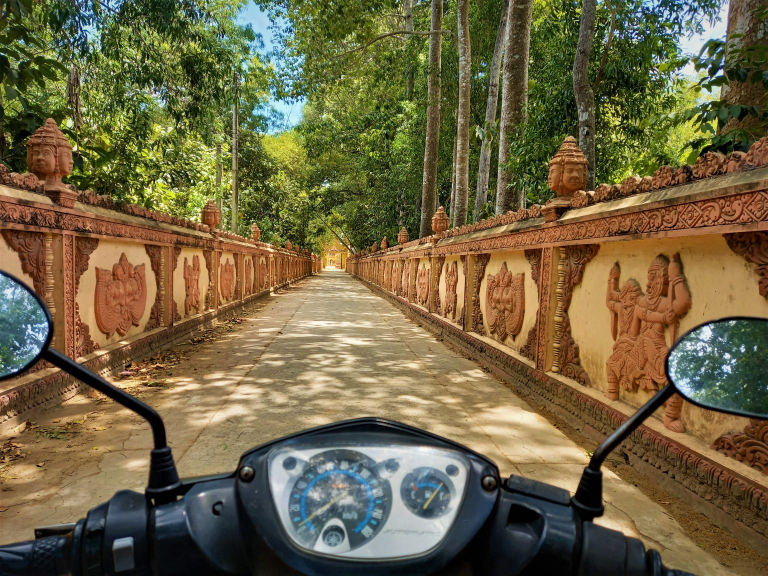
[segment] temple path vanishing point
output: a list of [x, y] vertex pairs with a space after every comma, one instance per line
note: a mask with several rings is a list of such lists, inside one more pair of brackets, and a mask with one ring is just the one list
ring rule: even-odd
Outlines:
[[[503, 475], [516, 474], [556, 484], [573, 492], [589, 455], [477, 364], [452, 351], [344, 271], [327, 270], [257, 304], [258, 310], [220, 338], [188, 347], [185, 360], [168, 371], [157, 385], [143, 386], [145, 400], [157, 408], [166, 421], [169, 439], [183, 477], [233, 470], [241, 453], [253, 446], [302, 429], [360, 416], [376, 416], [400, 421], [458, 441], [496, 461]], [[120, 489], [143, 490], [151, 439], [147, 424], [113, 404], [81, 396], [42, 414], [35, 427], [13, 439], [32, 454], [0, 472], [0, 544], [32, 537], [32, 527], [75, 520]], [[599, 523], [625, 532], [660, 550], [667, 565], [701, 574], [733, 574], [698, 547], [661, 506], [606, 470], [605, 487], [607, 514]], [[74, 420], [80, 433], [58, 440], [43, 432]]]

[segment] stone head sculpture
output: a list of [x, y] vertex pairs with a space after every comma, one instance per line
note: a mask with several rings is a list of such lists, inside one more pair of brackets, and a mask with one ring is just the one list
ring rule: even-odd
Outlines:
[[48, 117], [45, 124], [36, 130], [29, 139], [27, 145], [27, 164], [29, 171], [35, 174], [40, 180], [45, 182], [46, 191], [62, 189], [66, 187], [62, 182], [62, 177], [70, 174], [73, 168], [72, 147], [53, 119]]
[[587, 159], [572, 136], [568, 136], [563, 144], [550, 162], [550, 167], [548, 181], [549, 187], [560, 197], [570, 197], [577, 191], [585, 189], [587, 182]]

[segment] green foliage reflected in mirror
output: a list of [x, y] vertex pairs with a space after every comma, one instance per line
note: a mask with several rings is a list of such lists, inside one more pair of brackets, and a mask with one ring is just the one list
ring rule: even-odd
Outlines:
[[24, 285], [12, 277], [0, 271], [0, 380], [19, 374], [36, 362], [48, 345], [53, 331], [50, 317], [43, 303]]
[[667, 362], [668, 377], [684, 397], [699, 405], [717, 410], [764, 418], [768, 417], [768, 364], [765, 359], [768, 348], [768, 319], [754, 318], [729, 318], [702, 325], [689, 332], [678, 342], [670, 353]]

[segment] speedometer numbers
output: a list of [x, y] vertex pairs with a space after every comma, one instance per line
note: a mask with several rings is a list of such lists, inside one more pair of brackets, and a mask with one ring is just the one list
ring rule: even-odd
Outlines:
[[352, 450], [329, 450], [316, 455], [307, 462], [302, 472], [296, 479], [290, 492], [288, 505], [291, 523], [299, 539], [311, 549], [321, 537], [323, 545], [330, 548], [342, 547], [353, 549], [374, 537], [385, 523], [391, 508], [391, 490], [389, 482], [379, 477], [376, 471], [376, 463], [365, 455]]
[[452, 483], [446, 474], [434, 468], [422, 467], [414, 470], [405, 476], [401, 486], [401, 498], [408, 509], [419, 517], [431, 519], [441, 517], [449, 511], [454, 490]]

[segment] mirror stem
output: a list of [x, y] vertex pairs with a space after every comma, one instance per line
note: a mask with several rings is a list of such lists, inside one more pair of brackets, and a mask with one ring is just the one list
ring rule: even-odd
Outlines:
[[587, 467], [585, 468], [575, 495], [571, 498], [571, 503], [579, 512], [583, 520], [591, 520], [602, 515], [604, 511], [602, 495], [602, 476], [601, 467], [608, 455], [616, 448], [637, 428], [675, 393], [675, 387], [668, 384], [659, 391], [644, 405], [640, 408], [596, 448]]
[[181, 485], [170, 449], [167, 445], [165, 426], [159, 414], [151, 407], [121, 389], [116, 387], [55, 349], [49, 347], [43, 355], [44, 359], [125, 407], [145, 419], [151, 427], [154, 443], [154, 448], [151, 452], [150, 468], [147, 495], [153, 498], [159, 503], [165, 501], [169, 498], [174, 500], [173, 492]]

